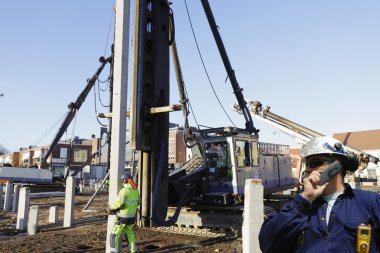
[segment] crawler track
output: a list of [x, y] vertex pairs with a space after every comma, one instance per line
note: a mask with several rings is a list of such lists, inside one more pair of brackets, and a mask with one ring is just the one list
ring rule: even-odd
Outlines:
[[[241, 232], [243, 220], [243, 206], [213, 206], [208, 205], [206, 206], [183, 207], [176, 223], [174, 226], [164, 227], [159, 227], [153, 228], [156, 230], [170, 233], [190, 235], [212, 238], [227, 236], [241, 236]], [[264, 209], [264, 217], [267, 217], [276, 212], [273, 208], [265, 206]], [[170, 217], [175, 213], [175, 207], [169, 208], [167, 216]]]
[[167, 227], [158, 227], [153, 229], [162, 232], [164, 232], [178, 234], [191, 235], [203, 237], [212, 238], [216, 238], [226, 236], [227, 233], [222, 230], [219, 231], [216, 229], [201, 228], [178, 226], [171, 226]]

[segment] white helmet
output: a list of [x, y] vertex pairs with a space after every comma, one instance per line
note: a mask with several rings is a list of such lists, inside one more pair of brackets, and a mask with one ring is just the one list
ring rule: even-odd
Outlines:
[[322, 154], [339, 155], [347, 157], [349, 155], [348, 154], [343, 144], [339, 141], [333, 138], [324, 136], [326, 137], [318, 137], [314, 138], [302, 146], [301, 153], [302, 160], [304, 160], [308, 157], [313, 155]]

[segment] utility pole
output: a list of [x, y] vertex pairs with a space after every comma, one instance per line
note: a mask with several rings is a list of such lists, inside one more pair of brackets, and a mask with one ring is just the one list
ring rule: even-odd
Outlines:
[[[120, 179], [125, 167], [125, 154], [126, 132], [126, 125], [127, 97], [128, 69], [129, 47], [130, 8], [130, 0], [116, 0], [115, 34], [114, 57], [114, 62], [112, 112], [111, 140], [110, 167], [110, 179], [109, 192], [109, 204], [114, 202], [121, 187], [121, 183]], [[107, 232], [106, 253], [110, 252], [110, 235], [117, 215], [108, 215]]]

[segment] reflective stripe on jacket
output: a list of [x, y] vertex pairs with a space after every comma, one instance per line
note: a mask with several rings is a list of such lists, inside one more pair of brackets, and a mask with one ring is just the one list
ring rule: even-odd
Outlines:
[[327, 203], [320, 197], [311, 204], [305, 199], [301, 195], [297, 195], [293, 201], [284, 205], [279, 213], [267, 219], [262, 226], [259, 237], [260, 247], [263, 253], [325, 253], [329, 252], [333, 253], [355, 253], [356, 245], [357, 227], [361, 224], [371, 224], [371, 232], [370, 253], [379, 253], [380, 247], [380, 195], [376, 193], [367, 191], [353, 190], [350, 186], [346, 185], [344, 193], [338, 197], [331, 211], [328, 226], [326, 222], [326, 217]]
[[131, 218], [135, 217], [136, 213], [137, 207], [140, 201], [139, 198], [139, 194], [137, 189], [133, 189], [129, 184], [124, 184], [124, 188], [120, 190], [118, 195], [114, 203], [111, 205], [111, 209], [119, 209], [118, 213], [117, 211], [117, 216], [124, 218]]

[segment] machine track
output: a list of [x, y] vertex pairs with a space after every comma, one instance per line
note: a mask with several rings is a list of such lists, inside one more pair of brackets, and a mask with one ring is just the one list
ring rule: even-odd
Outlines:
[[210, 238], [214, 238], [223, 237], [227, 235], [227, 233], [221, 230], [217, 232], [217, 229], [213, 229], [194, 227], [175, 226], [171, 226], [167, 227], [158, 227], [153, 229], [162, 232], [177, 234], [190, 235], [203, 237]]
[[[156, 228], [162, 231], [180, 234], [193, 235], [205, 237], [214, 238], [229, 235], [236, 235], [241, 234], [242, 214], [242, 206], [223, 206], [203, 205], [201, 206], [195, 206], [183, 207], [176, 223], [174, 226]], [[170, 217], [175, 213], [175, 207], [169, 207], [167, 216]]]
[[[158, 231], [179, 234], [191, 235], [210, 238], [215, 238], [229, 236], [241, 236], [241, 232], [243, 220], [243, 205], [235, 206], [218, 206], [208, 205], [206, 206], [183, 207], [179, 216], [177, 222], [174, 226], [164, 227], [157, 227], [153, 229]], [[264, 219], [277, 212], [272, 208], [264, 205]], [[170, 217], [175, 213], [175, 207], [169, 207], [167, 216]]]

